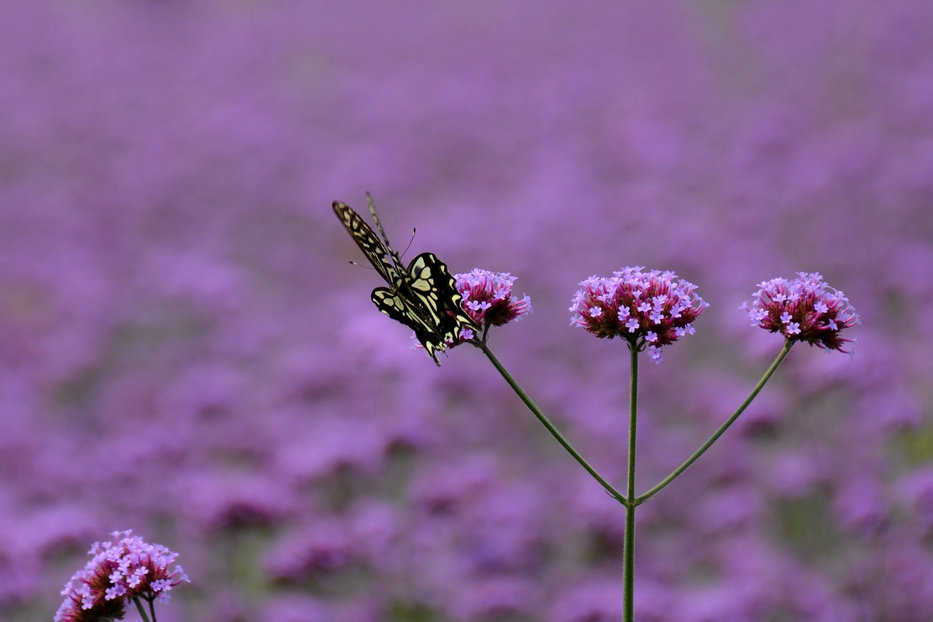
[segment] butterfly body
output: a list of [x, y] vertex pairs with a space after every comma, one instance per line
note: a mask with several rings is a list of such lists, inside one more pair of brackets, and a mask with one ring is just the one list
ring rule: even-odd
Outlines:
[[378, 236], [357, 212], [347, 205], [338, 201], [333, 202], [333, 209], [355, 242], [388, 286], [375, 288], [370, 296], [377, 308], [391, 318], [411, 328], [424, 349], [438, 365], [437, 352], [446, 350], [449, 344], [457, 339], [464, 327], [477, 331], [478, 327], [459, 305], [462, 297], [445, 263], [431, 252], [420, 253], [405, 267], [399, 255], [391, 246], [378, 218], [371, 197], [367, 194], [370, 211], [379, 234]]

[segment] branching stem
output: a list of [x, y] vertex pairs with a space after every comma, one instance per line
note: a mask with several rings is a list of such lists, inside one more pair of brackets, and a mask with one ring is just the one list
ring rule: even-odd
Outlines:
[[624, 505], [628, 505], [627, 498], [614, 487], [593, 468], [576, 450], [557, 429], [516, 382], [491, 351], [486, 343], [475, 339], [474, 344], [479, 347], [496, 368], [508, 384], [539, 421], [567, 452], [616, 500]]
[[786, 340], [782, 349], [745, 400], [738, 408], [695, 453], [686, 460], [669, 475], [655, 486], [640, 496], [632, 499], [632, 503], [636, 506], [641, 504], [664, 488], [691, 465], [717, 441], [723, 434], [738, 418], [750, 404], [777, 369], [789, 352], [794, 342], [790, 340]]

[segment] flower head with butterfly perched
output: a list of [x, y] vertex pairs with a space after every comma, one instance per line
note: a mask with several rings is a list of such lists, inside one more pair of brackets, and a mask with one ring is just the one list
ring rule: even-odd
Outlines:
[[370, 296], [377, 308], [391, 318], [411, 328], [423, 348], [440, 367], [437, 354], [458, 341], [462, 330], [476, 331], [480, 328], [461, 306], [462, 297], [445, 263], [432, 253], [426, 252], [417, 255], [406, 267], [397, 252], [392, 247], [377, 215], [371, 195], [366, 193], [368, 205], [379, 236], [354, 209], [339, 201], [333, 201], [333, 209], [354, 241], [389, 287], [376, 287]]

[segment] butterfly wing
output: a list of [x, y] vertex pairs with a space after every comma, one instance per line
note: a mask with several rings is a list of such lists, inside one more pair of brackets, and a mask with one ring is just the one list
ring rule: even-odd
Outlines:
[[381, 222], [375, 208], [371, 194], [367, 191], [366, 196], [367, 204], [374, 223], [391, 258], [395, 263], [396, 267], [401, 271], [402, 265], [399, 256], [395, 253], [384, 229], [381, 224]]
[[436, 332], [445, 343], [456, 340], [464, 328], [475, 330], [479, 329], [475, 322], [464, 312], [460, 304], [462, 297], [456, 286], [456, 281], [450, 273], [445, 263], [432, 253], [427, 252], [417, 255], [408, 266], [407, 274], [410, 279], [408, 283], [412, 293], [412, 298], [416, 299], [429, 315]]
[[389, 287], [379, 287], [373, 290], [371, 297], [377, 308], [391, 318], [411, 328], [424, 349], [438, 365], [437, 352], [443, 351], [458, 338], [462, 329], [467, 328], [475, 330], [479, 328], [460, 306], [461, 296], [445, 263], [432, 253], [422, 253], [416, 256], [405, 269], [398, 255], [392, 248], [377, 216], [371, 196], [367, 193], [369, 208], [381, 238], [350, 206], [338, 201], [333, 201], [333, 209], [355, 242]]
[[372, 293], [372, 299], [381, 312], [411, 328], [427, 353], [440, 365], [436, 353], [447, 349], [448, 344], [455, 342], [464, 328], [478, 330], [478, 326], [460, 307], [461, 295], [457, 289], [455, 280], [444, 263], [432, 253], [422, 253], [413, 259], [395, 290], [387, 288], [376, 288]]
[[399, 280], [399, 271], [389, 252], [372, 229], [355, 210], [342, 202], [334, 201], [332, 205], [335, 212], [354, 241], [369, 261], [386, 282], [392, 285]]
[[413, 330], [417, 339], [425, 350], [439, 367], [441, 362], [437, 359], [437, 352], [446, 350], [447, 342], [439, 336], [435, 328], [428, 324], [419, 312], [399, 294], [387, 288], [380, 287], [373, 290], [371, 297], [377, 308], [391, 318], [407, 326]]

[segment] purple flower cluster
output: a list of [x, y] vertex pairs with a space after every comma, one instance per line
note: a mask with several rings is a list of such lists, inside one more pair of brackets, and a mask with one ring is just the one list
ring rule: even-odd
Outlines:
[[[513, 296], [512, 290], [516, 277], [508, 273], [497, 273], [477, 268], [467, 273], [454, 275], [458, 289], [463, 296], [460, 306], [485, 330], [492, 326], [501, 326], [532, 312], [531, 300], [527, 295], [521, 298]], [[462, 335], [467, 340], [473, 336]]]
[[158, 544], [150, 544], [126, 530], [113, 532], [113, 541], [95, 542], [88, 553], [92, 556], [84, 568], [75, 573], [62, 591], [65, 599], [54, 617], [55, 622], [93, 622], [123, 618], [128, 601], [135, 599], [169, 601], [171, 589], [182, 582], [190, 582], [180, 565], [174, 564], [177, 554]]
[[593, 276], [581, 282], [570, 308], [572, 326], [581, 327], [600, 338], [620, 337], [637, 349], [649, 348], [653, 362], [661, 362], [661, 347], [671, 344], [681, 337], [695, 332], [692, 323], [709, 304], [695, 293], [696, 286], [679, 278], [671, 271], [646, 270], [642, 267], [625, 267], [607, 278]]
[[759, 283], [751, 301], [746, 301], [740, 308], [747, 310], [752, 324], [772, 332], [780, 332], [788, 340], [805, 342], [823, 349], [845, 351], [842, 346], [851, 340], [840, 337], [840, 332], [853, 326], [859, 321], [859, 317], [844, 294], [825, 283], [819, 273], [800, 272], [795, 280], [776, 278]]

